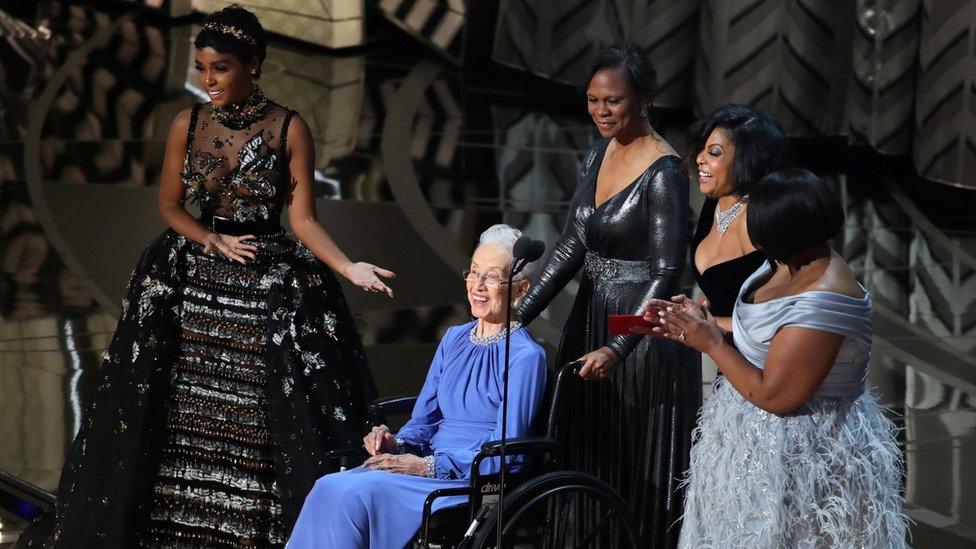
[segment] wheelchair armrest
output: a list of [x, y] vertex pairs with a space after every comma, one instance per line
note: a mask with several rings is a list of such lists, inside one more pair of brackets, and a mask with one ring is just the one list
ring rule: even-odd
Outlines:
[[390, 415], [409, 414], [412, 410], [417, 399], [416, 395], [410, 396], [403, 396], [374, 400], [369, 403], [368, 408], [369, 412], [373, 415], [382, 416]]
[[[529, 454], [538, 454], [553, 451], [557, 446], [556, 441], [550, 437], [532, 436], [526, 436], [507, 439], [505, 442], [506, 455]], [[489, 457], [501, 455], [501, 440], [494, 440], [484, 443], [481, 447], [481, 454]]]

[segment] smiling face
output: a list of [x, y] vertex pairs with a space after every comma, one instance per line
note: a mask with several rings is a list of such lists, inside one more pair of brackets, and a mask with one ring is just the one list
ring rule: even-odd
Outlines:
[[735, 153], [735, 147], [728, 133], [723, 128], [715, 128], [708, 137], [703, 150], [699, 152], [696, 158], [696, 162], [698, 169], [698, 179], [700, 191], [710, 198], [716, 199], [733, 193], [732, 167]]
[[253, 85], [252, 71], [256, 70], [258, 65], [257, 58], [245, 65], [236, 55], [229, 53], [222, 53], [209, 46], [196, 50], [195, 61], [195, 69], [199, 72], [200, 85], [207, 92], [215, 108], [243, 102], [251, 92]]
[[[487, 275], [497, 276], [500, 280], [507, 280], [508, 271], [512, 258], [510, 253], [500, 245], [487, 243], [478, 246], [471, 259], [470, 271], [483, 275], [474, 280], [466, 281], [467, 294], [472, 316], [485, 322], [496, 324], [503, 324], [505, 320], [507, 291], [505, 284], [501, 284], [494, 288], [490, 288], [486, 280]], [[528, 281], [524, 279], [517, 279], [513, 288], [513, 299], [517, 298], [524, 294], [528, 287]]]
[[596, 72], [590, 81], [587, 90], [588, 111], [603, 138], [609, 138], [628, 134], [643, 126], [643, 122], [640, 115], [643, 103], [641, 96], [628, 82], [626, 78], [618, 69], [603, 69]]

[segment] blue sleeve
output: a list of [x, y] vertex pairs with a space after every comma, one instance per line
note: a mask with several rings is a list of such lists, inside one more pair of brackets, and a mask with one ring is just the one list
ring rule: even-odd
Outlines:
[[[509, 401], [506, 437], [511, 438], [528, 435], [545, 390], [547, 373], [545, 353], [538, 347], [534, 345], [518, 350], [512, 348], [509, 379]], [[496, 428], [479, 442], [475, 449], [438, 449], [435, 453], [435, 473], [438, 478], [459, 479], [469, 478], [474, 458], [484, 442], [500, 439], [502, 422], [502, 405], [497, 411]], [[484, 475], [499, 471], [499, 458], [482, 461], [481, 471]], [[521, 462], [521, 456], [510, 456], [505, 459], [510, 464]], [[501, 374], [498, 385], [501, 386]]]
[[409, 421], [396, 433], [396, 438], [403, 441], [405, 452], [421, 455], [430, 454], [430, 440], [436, 432], [442, 417], [437, 398], [437, 392], [446, 352], [450, 341], [455, 336], [456, 330], [452, 326], [442, 339], [434, 356], [423, 386], [418, 396]]

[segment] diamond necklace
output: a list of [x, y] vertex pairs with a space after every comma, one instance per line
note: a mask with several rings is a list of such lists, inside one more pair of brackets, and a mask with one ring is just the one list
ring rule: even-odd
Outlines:
[[717, 224], [717, 228], [720, 236], [723, 236], [727, 231], [734, 220], [741, 212], [743, 207], [749, 196], [748, 194], [743, 196], [727, 210], [723, 212], [716, 203], [715, 216]]

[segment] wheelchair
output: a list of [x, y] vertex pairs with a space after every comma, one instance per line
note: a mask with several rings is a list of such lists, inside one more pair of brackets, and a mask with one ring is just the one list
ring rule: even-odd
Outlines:
[[[561, 548], [604, 547], [612, 536], [612, 546], [637, 548], [638, 544], [636, 522], [621, 497], [607, 484], [593, 476], [576, 471], [559, 470], [557, 457], [556, 422], [567, 383], [580, 380], [577, 375], [581, 362], [572, 362], [560, 368], [547, 384], [546, 394], [531, 430], [533, 435], [506, 439], [505, 456], [521, 456], [519, 471], [507, 470], [505, 476], [505, 497], [502, 518], [502, 547]], [[473, 461], [469, 487], [438, 489], [427, 496], [424, 506], [422, 522], [411, 546], [417, 549], [478, 549], [497, 546], [498, 505], [501, 477], [498, 473], [482, 474], [480, 466], [484, 460], [500, 456], [501, 440], [485, 442]], [[376, 418], [407, 414], [412, 410], [416, 396], [376, 400], [370, 404], [370, 413]], [[451, 496], [467, 496], [468, 503], [432, 510], [437, 499]], [[586, 509], [587, 524], [571, 523], [572, 509]]]

